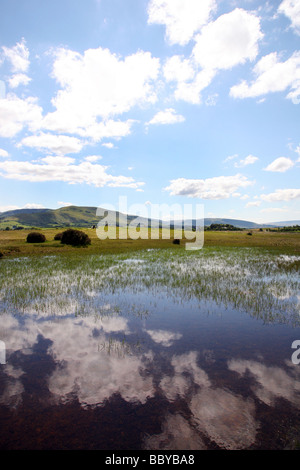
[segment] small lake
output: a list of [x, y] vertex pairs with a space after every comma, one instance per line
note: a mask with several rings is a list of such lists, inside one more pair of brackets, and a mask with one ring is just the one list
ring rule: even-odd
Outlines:
[[0, 365], [0, 449], [94, 449], [117, 450], [292, 449], [300, 446], [300, 364], [292, 362], [292, 343], [300, 338], [300, 256], [272, 253], [257, 249], [205, 249], [193, 253], [174, 249], [169, 250], [152, 250], [127, 255], [112, 255], [5, 259], [0, 263], [0, 340], [5, 343], [6, 352], [5, 363]]

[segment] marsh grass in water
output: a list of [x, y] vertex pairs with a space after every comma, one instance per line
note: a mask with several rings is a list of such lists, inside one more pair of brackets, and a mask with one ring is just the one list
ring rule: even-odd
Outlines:
[[[257, 248], [208, 247], [196, 252], [174, 249], [153, 249], [127, 253], [80, 256], [75, 254], [68, 256], [51, 256], [5, 259], [1, 259], [0, 282], [0, 308], [2, 312], [19, 313], [27, 313], [34, 312], [40, 315], [103, 315], [120, 314], [123, 293], [131, 293], [148, 292], [157, 296], [162, 294], [181, 301], [195, 299], [200, 301], [211, 300], [226, 306], [240, 309], [267, 322], [282, 322], [299, 326], [300, 281], [299, 277], [300, 255], [288, 255]], [[148, 315], [141, 305], [130, 305], [130, 313], [139, 316]], [[116, 301], [107, 306], [107, 296], [115, 295]]]

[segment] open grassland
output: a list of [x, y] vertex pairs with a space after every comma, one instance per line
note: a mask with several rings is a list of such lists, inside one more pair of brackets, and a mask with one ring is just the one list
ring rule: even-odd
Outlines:
[[[153, 239], [147, 228], [142, 228], [138, 239], [125, 238], [126, 236], [125, 229], [120, 229], [120, 233], [116, 233], [122, 239], [114, 239], [110, 238], [113, 234], [113, 229], [109, 228], [110, 233], [108, 238], [104, 240], [100, 240], [97, 235], [96, 229], [79, 229], [87, 233], [91, 240], [91, 245], [84, 247], [74, 247], [66, 245], [62, 245], [60, 241], [55, 241], [54, 236], [58, 233], [66, 229], [68, 227], [60, 229], [40, 229], [39, 231], [46, 236], [46, 242], [30, 244], [26, 242], [27, 235], [33, 230], [18, 230], [0, 231], [0, 252], [6, 257], [25, 256], [54, 255], [63, 254], [68, 255], [72, 253], [78, 255], [123, 253], [148, 249], [171, 249], [184, 250], [186, 242], [193, 241], [182, 239], [179, 245], [173, 245], [173, 240], [178, 234], [171, 230], [170, 233], [166, 230], [160, 230], [159, 239]], [[254, 230], [249, 231], [225, 232], [204, 231], [204, 247], [258, 247], [294, 253], [300, 253], [300, 233], [280, 232], [273, 232]]]

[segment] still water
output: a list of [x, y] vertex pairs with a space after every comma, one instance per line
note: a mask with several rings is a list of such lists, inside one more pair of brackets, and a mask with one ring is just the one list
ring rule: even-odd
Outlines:
[[[0, 266], [14, 284], [10, 289], [3, 280], [0, 301], [0, 338], [6, 346], [5, 364], [0, 364], [0, 449], [100, 449], [111, 450], [166, 449], [170, 450], [227, 449], [296, 449], [300, 442], [300, 365], [292, 362], [292, 342], [300, 339], [299, 316], [299, 279], [294, 259], [286, 259], [287, 265], [282, 266], [282, 259], [272, 259], [275, 264], [268, 272], [258, 270], [258, 260], [263, 267], [265, 258], [260, 259], [257, 253], [250, 259], [247, 251], [247, 269], [233, 277], [228, 274], [233, 263], [232, 254], [209, 253], [221, 277], [214, 281], [222, 295], [193, 295], [202, 279], [184, 277], [194, 262], [208, 281], [212, 265], [204, 254], [198, 255], [197, 263], [192, 257], [173, 258], [182, 285], [177, 289], [165, 282], [169, 268], [159, 253], [154, 260], [151, 253], [130, 258], [119, 259], [99, 267], [98, 283], [103, 270], [115, 282], [98, 284], [89, 279], [80, 289], [76, 265], [67, 270], [55, 259], [45, 259], [36, 266], [27, 260], [7, 260]], [[30, 279], [30, 272], [39, 269], [39, 282], [47, 277], [53, 267], [60, 280], [55, 292], [50, 284], [42, 293]], [[257, 310], [257, 302], [244, 301], [247, 294], [245, 285], [254, 292], [264, 282], [266, 309]], [[96, 276], [95, 265], [99, 260], [93, 258], [93, 265], [82, 267], [81, 281], [91, 275]], [[225, 294], [241, 288], [238, 279], [243, 281], [240, 301]], [[62, 297], [62, 279], [68, 279], [63, 287], [65, 302]], [[269, 291], [276, 302], [270, 303]], [[123, 276], [131, 281], [125, 284]]]

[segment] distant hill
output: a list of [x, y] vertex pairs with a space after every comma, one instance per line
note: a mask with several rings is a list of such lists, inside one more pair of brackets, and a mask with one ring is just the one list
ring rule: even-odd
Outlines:
[[[10, 227], [10, 228], [22, 226], [26, 228], [31, 227], [49, 228], [54, 227], [90, 227], [99, 223], [100, 217], [96, 215], [97, 207], [72, 206], [68, 206], [57, 209], [19, 209], [0, 213], [0, 228]], [[117, 220], [120, 226], [125, 226], [126, 222], [126, 216], [118, 212], [102, 210], [108, 213], [106, 220], [109, 224]], [[135, 219], [135, 215], [128, 216], [128, 221]], [[145, 224], [148, 225], [148, 219], [145, 219]]]
[[[277, 227], [291, 226], [300, 225], [300, 220], [294, 220], [292, 221], [287, 221], [277, 222], [274, 224], [273, 225]], [[270, 226], [270, 225], [271, 224], [267, 225]]]
[[[57, 209], [19, 209], [0, 213], [0, 228], [4, 228], [8, 227], [12, 228], [25, 227], [23, 228], [39, 227], [43, 228], [60, 227], [90, 227], [99, 223], [100, 217], [96, 215], [97, 207], [73, 206], [68, 206]], [[220, 218], [204, 218], [204, 225], [208, 226], [212, 224], [229, 224], [236, 227], [249, 229], [287, 226], [296, 225], [300, 225], [300, 220], [265, 224], [258, 224], [250, 221]], [[119, 226], [125, 226], [126, 222], [126, 215], [119, 212], [102, 209], [107, 213], [106, 221], [111, 225], [116, 219]], [[179, 227], [182, 225], [182, 221], [175, 220], [170, 222], [170, 226]], [[196, 221], [192, 220], [188, 220], [184, 222], [186, 228], [194, 226]], [[152, 226], [164, 225], [169, 223], [154, 220]], [[146, 218], [141, 218], [142, 225], [147, 226], [151, 221]], [[129, 222], [136, 218], [135, 214], [127, 216]]]

